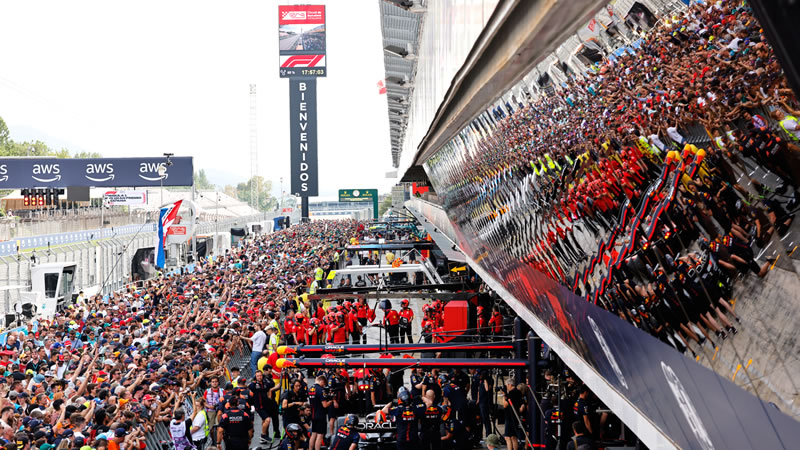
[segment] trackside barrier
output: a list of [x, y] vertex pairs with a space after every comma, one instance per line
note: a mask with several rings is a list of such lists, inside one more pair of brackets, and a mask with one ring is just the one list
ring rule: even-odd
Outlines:
[[[238, 349], [234, 351], [226, 366], [227, 371], [226, 378], [234, 366], [240, 368], [240, 374], [250, 380], [254, 377], [250, 364], [251, 347], [247, 343], [242, 342]], [[166, 422], [157, 421], [154, 426], [154, 430], [145, 434], [146, 449], [161, 449], [162, 442], [168, 443], [168, 448], [173, 448], [171, 436]], [[190, 399], [186, 399], [183, 405], [187, 418], [193, 414], [193, 405]], [[136, 283], [131, 283], [118, 287], [117, 292], [122, 291], [128, 286], [138, 284]], [[199, 389], [194, 393], [198, 396], [202, 395], [202, 391]], [[186, 270], [190, 270], [187, 266]], [[214, 428], [211, 432], [215, 432]]]
[[[248, 380], [252, 380], [253, 374], [249, 364], [251, 351], [248, 345], [242, 344], [240, 348], [232, 355], [226, 367], [229, 371], [234, 367], [239, 367], [241, 371], [241, 375], [246, 377]], [[161, 449], [161, 442], [169, 442], [169, 448], [172, 448], [172, 439], [166, 422], [159, 421], [155, 424], [153, 432], [146, 433], [145, 438], [146, 448], [151, 449]], [[186, 412], [187, 418], [193, 414], [193, 406], [191, 401], [188, 399], [184, 401], [183, 407]], [[202, 395], [202, 392], [199, 388], [196, 392], [197, 396]], [[215, 432], [214, 428], [211, 432]]]

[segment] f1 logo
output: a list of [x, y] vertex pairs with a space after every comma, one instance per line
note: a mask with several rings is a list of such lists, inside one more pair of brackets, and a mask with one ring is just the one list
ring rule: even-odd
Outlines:
[[288, 67], [317, 67], [317, 64], [321, 62], [320, 66], [324, 66], [324, 59], [325, 55], [294, 55], [290, 56], [281, 56], [281, 67], [287, 68]]

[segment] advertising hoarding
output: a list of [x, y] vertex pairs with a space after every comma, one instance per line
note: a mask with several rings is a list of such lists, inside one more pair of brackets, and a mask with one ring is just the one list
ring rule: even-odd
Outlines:
[[326, 77], [326, 38], [325, 5], [279, 5], [278, 9], [279, 35], [279, 52], [280, 74], [281, 78], [302, 77]]
[[103, 194], [103, 201], [106, 206], [128, 206], [143, 205], [147, 203], [147, 191], [108, 191]]
[[373, 206], [373, 218], [378, 219], [378, 193], [377, 189], [339, 189], [339, 202], [353, 202], [358, 203], [367, 202], [371, 202]]
[[164, 157], [153, 158], [98, 158], [76, 159], [41, 158], [0, 158], [0, 189], [14, 189], [77, 186], [104, 187], [191, 186], [193, 182], [193, 157], [172, 157], [169, 165]]

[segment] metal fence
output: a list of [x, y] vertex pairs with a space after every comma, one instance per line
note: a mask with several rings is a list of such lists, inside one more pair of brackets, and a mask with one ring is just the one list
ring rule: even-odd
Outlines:
[[[31, 265], [36, 264], [59, 262], [75, 262], [77, 267], [74, 279], [75, 290], [85, 290], [91, 287], [106, 285], [105, 292], [120, 288], [124, 284], [131, 281], [132, 265], [133, 256], [137, 249], [156, 246], [156, 234], [148, 231], [132, 238], [127, 236], [68, 244], [37, 251], [25, 252], [7, 256], [0, 256], [0, 279], [6, 282], [8, 286], [23, 286], [27, 289], [31, 284]], [[10, 289], [0, 292], [0, 303], [7, 311], [11, 311], [11, 306], [19, 300], [19, 290]]]
[[[77, 241], [55, 245], [61, 235], [50, 235], [49, 239], [38, 244], [30, 244], [31, 251], [14, 252], [10, 251], [0, 257], [0, 285], [25, 287], [20, 289], [11, 289], [0, 291], [0, 308], [10, 313], [12, 305], [19, 300], [19, 292], [29, 290], [31, 283], [31, 266], [35, 264], [58, 262], [75, 262], [78, 268], [73, 281], [76, 291], [97, 288], [99, 292], [106, 293], [116, 290], [132, 281], [133, 257], [138, 249], [157, 246], [157, 236], [151, 223], [143, 227], [136, 225], [96, 231], [103, 231], [95, 234], [101, 239], [88, 238], [77, 240], [79, 233], [67, 233], [68, 237], [75, 237]], [[265, 220], [264, 214], [210, 222], [198, 223], [197, 234], [209, 233], [231, 227], [242, 226], [249, 222]], [[11, 243], [15, 249], [17, 244]]]
[[139, 212], [128, 213], [118, 208], [106, 211], [104, 216], [99, 215], [99, 210], [60, 210], [28, 211], [30, 217], [25, 217], [17, 214], [13, 217], [5, 217], [0, 220], [0, 240], [10, 240], [43, 235], [75, 232], [102, 227], [101, 218], [106, 227], [116, 227], [131, 224], [139, 224], [145, 222], [146, 216]]
[[[167, 443], [167, 448], [173, 448], [171, 436], [166, 422], [157, 422], [154, 427], [154, 431], [145, 435], [146, 448], [151, 449], [161, 449], [163, 443]], [[241, 375], [251, 380], [253, 375], [249, 363], [251, 351], [247, 345], [243, 345], [230, 359], [226, 367], [230, 369], [238, 366], [241, 370]], [[187, 418], [193, 414], [193, 406], [190, 400], [185, 400], [183, 405]], [[202, 395], [202, 393], [198, 388], [197, 395]], [[213, 427], [210, 432], [214, 433], [216, 431]]]

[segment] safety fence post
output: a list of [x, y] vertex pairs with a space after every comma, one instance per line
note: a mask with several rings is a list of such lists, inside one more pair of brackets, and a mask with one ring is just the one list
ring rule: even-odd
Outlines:
[[[514, 347], [514, 359], [523, 359], [523, 353], [522, 320], [518, 315], [514, 320], [513, 325]], [[522, 382], [522, 368], [515, 368], [514, 371], [514, 377], [516, 386]]]
[[[539, 351], [537, 338], [532, 330], [527, 333], [527, 340], [529, 368], [529, 374], [528, 385], [534, 387], [538, 385], [538, 373]], [[538, 404], [537, 407], [528, 407], [528, 421], [530, 429], [531, 442], [537, 444], [542, 444], [541, 427], [541, 419]], [[531, 391], [531, 395], [535, 396], [537, 392]], [[533, 400], [538, 403], [538, 400]]]

